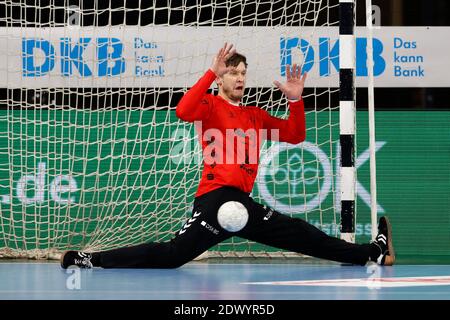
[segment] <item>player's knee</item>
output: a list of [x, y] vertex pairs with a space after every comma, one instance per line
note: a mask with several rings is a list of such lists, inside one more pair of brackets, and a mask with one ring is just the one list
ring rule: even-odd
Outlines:
[[168, 269], [175, 269], [179, 268], [188, 262], [189, 262], [189, 260], [178, 256], [179, 257], [174, 257], [168, 261], [167, 266]]
[[166, 263], [167, 267], [167, 268], [174, 269], [178, 268], [190, 261], [190, 255], [185, 252], [182, 250], [180, 250], [178, 246], [172, 246], [172, 247], [167, 257]]

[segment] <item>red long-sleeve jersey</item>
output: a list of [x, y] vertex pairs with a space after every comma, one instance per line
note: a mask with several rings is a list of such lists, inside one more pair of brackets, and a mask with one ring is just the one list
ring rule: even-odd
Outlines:
[[305, 115], [303, 101], [289, 102], [290, 113], [287, 120], [279, 119], [270, 115], [264, 110], [251, 106], [237, 106], [230, 103], [219, 96], [215, 96], [206, 93], [217, 76], [212, 70], [208, 70], [204, 75], [183, 97], [178, 104], [176, 110], [177, 117], [188, 122], [194, 122], [203, 152], [203, 169], [201, 181], [197, 190], [196, 197], [223, 186], [230, 186], [235, 187], [247, 193], [251, 192], [257, 175], [260, 145], [263, 139], [274, 140], [296, 144], [305, 140]]

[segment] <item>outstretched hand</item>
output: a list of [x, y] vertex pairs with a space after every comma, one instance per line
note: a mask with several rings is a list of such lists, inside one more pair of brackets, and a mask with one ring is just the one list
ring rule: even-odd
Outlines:
[[292, 72], [290, 65], [286, 65], [286, 83], [281, 83], [278, 81], [274, 81], [274, 83], [286, 96], [290, 100], [297, 100], [301, 99], [304, 87], [305, 82], [307, 77], [306, 71], [302, 77], [301, 72], [301, 67], [295, 63], [292, 67]]
[[228, 58], [229, 58], [236, 52], [234, 48], [233, 49], [233, 44], [229, 44], [225, 43], [223, 47], [219, 50], [218, 54], [214, 57], [212, 64], [210, 68], [216, 75], [217, 77], [221, 77], [223, 75], [228, 71], [229, 67], [226, 66], [226, 62]]

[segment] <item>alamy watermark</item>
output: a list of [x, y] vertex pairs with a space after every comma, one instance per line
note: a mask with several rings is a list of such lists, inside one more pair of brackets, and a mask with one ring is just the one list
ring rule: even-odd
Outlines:
[[78, 6], [72, 5], [68, 8], [67, 17], [67, 27], [70, 28], [77, 28], [81, 27], [81, 10]]
[[69, 275], [66, 280], [66, 288], [69, 290], [80, 290], [81, 288], [81, 272], [79, 267], [74, 266], [70, 266], [65, 272]]
[[372, 23], [374, 28], [380, 28], [381, 26], [381, 8], [377, 5], [372, 5], [371, 15], [372, 17]]
[[250, 128], [245, 130], [239, 128], [229, 129], [210, 128], [203, 130], [202, 121], [195, 121], [194, 124], [197, 131], [200, 136], [200, 143], [203, 149], [201, 153], [196, 148], [197, 142], [190, 134], [190, 130], [181, 129], [177, 129], [172, 132], [171, 139], [174, 143], [170, 150], [170, 157], [172, 162], [176, 164], [198, 164], [202, 162], [208, 165], [226, 164], [255, 165], [259, 164], [259, 158], [262, 146], [265, 140], [279, 141], [279, 129], [258, 129]]
[[381, 287], [381, 268], [382, 267], [377, 264], [373, 263], [374, 264], [369, 264], [367, 267], [366, 273], [370, 274], [366, 282], [368, 288], [371, 289], [380, 289]]

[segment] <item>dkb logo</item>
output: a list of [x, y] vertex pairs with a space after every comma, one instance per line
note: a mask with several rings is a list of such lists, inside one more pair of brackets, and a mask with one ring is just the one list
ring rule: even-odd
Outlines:
[[[319, 37], [317, 45], [311, 43], [306, 40], [297, 37], [289, 38], [280, 38], [280, 72], [281, 76], [285, 76], [286, 72], [286, 64], [292, 65], [294, 56], [293, 51], [300, 50], [303, 60], [303, 68], [302, 72], [309, 72], [314, 66], [318, 61], [318, 69], [321, 77], [328, 77], [331, 73], [331, 66], [337, 73], [339, 70], [339, 40], [333, 41], [331, 38]], [[367, 45], [367, 38], [359, 37], [355, 39], [356, 53], [356, 76], [368, 76], [367, 55], [366, 49]], [[383, 56], [384, 47], [381, 40], [374, 38], [373, 43], [374, 75], [377, 76], [383, 74], [386, 68], [386, 62]]]
[[[30, 38], [26, 38], [22, 39], [22, 75], [25, 77], [40, 77], [48, 74], [55, 69], [57, 56], [60, 60], [59, 66], [61, 74], [68, 77], [78, 73], [82, 77], [92, 77], [95, 70], [98, 77], [115, 76], [125, 72], [125, 60], [122, 56], [123, 50], [123, 44], [118, 38], [105, 38], [103, 37], [94, 39], [90, 38], [80, 38], [74, 40], [70, 38], [60, 38], [58, 44], [49, 41], [44, 39]], [[94, 63], [86, 57], [92, 56], [85, 52], [90, 49], [95, 51], [96, 62]]]
[[260, 177], [257, 181], [258, 187], [262, 197], [271, 205], [276, 203], [276, 209], [285, 213], [300, 213], [313, 210], [327, 197], [331, 187], [332, 167], [327, 155], [317, 146], [308, 142], [303, 142], [300, 149], [297, 145], [281, 144], [276, 144], [269, 148], [265, 156], [261, 157]]

